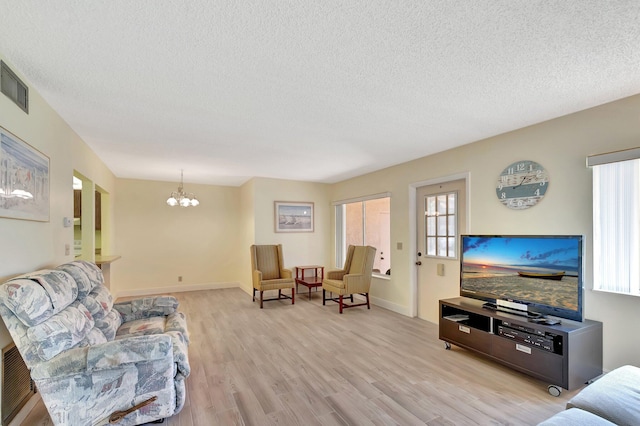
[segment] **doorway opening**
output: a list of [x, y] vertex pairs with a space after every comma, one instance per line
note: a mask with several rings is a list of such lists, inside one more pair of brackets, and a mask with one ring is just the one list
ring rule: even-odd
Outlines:
[[78, 172], [74, 171], [73, 179], [74, 207], [74, 257], [92, 261], [98, 256], [109, 251], [109, 205], [110, 201], [108, 192]]

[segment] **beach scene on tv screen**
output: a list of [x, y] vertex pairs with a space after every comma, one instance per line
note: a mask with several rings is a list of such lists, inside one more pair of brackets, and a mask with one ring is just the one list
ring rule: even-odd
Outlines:
[[578, 240], [574, 238], [553, 238], [465, 237], [463, 244], [461, 286], [464, 290], [484, 295], [499, 295], [503, 297], [521, 301], [526, 301], [573, 310], [578, 310], [579, 268], [580, 249]]

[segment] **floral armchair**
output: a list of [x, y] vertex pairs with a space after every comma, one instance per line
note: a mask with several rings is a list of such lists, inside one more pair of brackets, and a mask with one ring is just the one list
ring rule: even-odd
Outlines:
[[[172, 416], [182, 410], [185, 400], [185, 380], [190, 372], [188, 357], [188, 334], [185, 315], [176, 311], [178, 303], [174, 297], [166, 296], [150, 297], [114, 304], [111, 294], [104, 285], [102, 271], [94, 264], [83, 261], [74, 261], [53, 269], [37, 271], [14, 278], [0, 286], [0, 313], [35, 382], [54, 424], [59, 425], [92, 425], [109, 423], [109, 419], [120, 425], [142, 424]], [[120, 411], [126, 411], [139, 404], [143, 406], [123, 416], [118, 422], [115, 414]]]

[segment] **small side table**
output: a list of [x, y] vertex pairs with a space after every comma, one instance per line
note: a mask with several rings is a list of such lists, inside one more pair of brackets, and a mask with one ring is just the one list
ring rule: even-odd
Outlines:
[[[309, 299], [311, 299], [311, 289], [314, 288], [321, 287], [324, 276], [324, 267], [319, 265], [309, 265], [305, 266], [295, 266], [296, 274], [296, 292], [298, 292], [298, 284], [306, 286], [309, 290]], [[313, 276], [305, 276], [305, 270], [313, 270]]]

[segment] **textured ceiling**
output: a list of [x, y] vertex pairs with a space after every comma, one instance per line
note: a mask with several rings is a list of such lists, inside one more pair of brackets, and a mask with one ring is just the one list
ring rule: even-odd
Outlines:
[[57, 0], [0, 0], [0, 52], [103, 160], [117, 177], [178, 182], [181, 168], [185, 170], [185, 182], [238, 185], [253, 176], [325, 182], [335, 182], [635, 94], [640, 93], [640, 1], [564, 0], [471, 0], [467, 1], [385, 0], [219, 0]]

